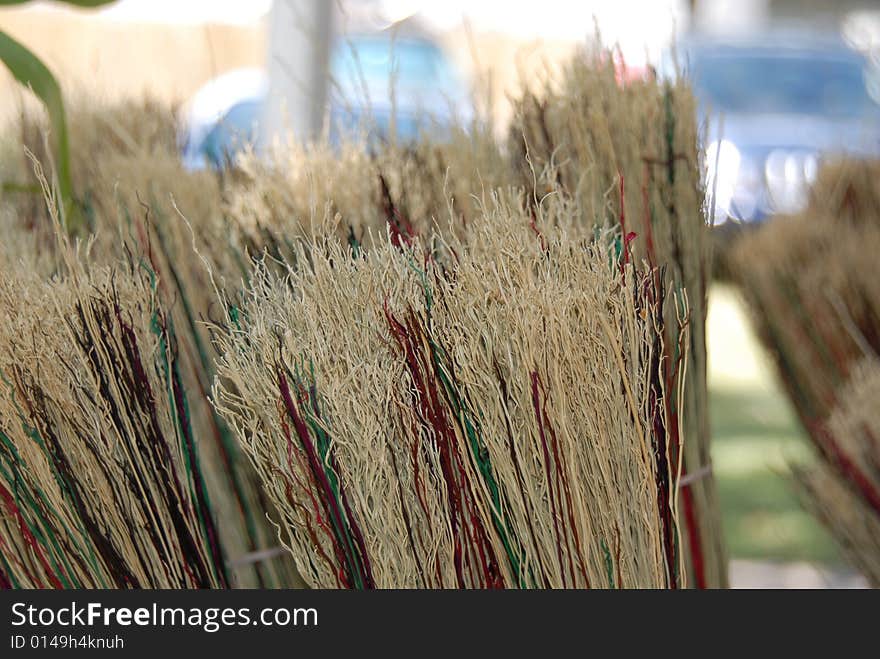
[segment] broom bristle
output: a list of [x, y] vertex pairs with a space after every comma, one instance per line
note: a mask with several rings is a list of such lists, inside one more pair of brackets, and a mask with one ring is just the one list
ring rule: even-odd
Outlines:
[[282, 278], [263, 268], [234, 315], [239, 321], [218, 334], [223, 349], [215, 395], [219, 407], [250, 453], [283, 517], [285, 540], [309, 584], [322, 587], [664, 587], [679, 585], [674, 492], [678, 466], [669, 460], [671, 440], [666, 422], [665, 389], [655, 378], [661, 361], [670, 358], [661, 334], [663, 295], [651, 275], [621, 264], [607, 248], [554, 230], [538, 240], [519, 201], [494, 208], [494, 217], [472, 224], [470, 245], [455, 244], [456, 260], [444, 267], [425, 253], [423, 244], [395, 245], [391, 237], [359, 257], [336, 241], [303, 243], [300, 264]]
[[44, 283], [20, 271], [0, 276], [0, 307], [6, 322], [0, 347], [0, 373], [4, 379], [0, 403], [0, 497], [2, 501], [3, 570], [5, 581], [17, 587], [79, 587], [154, 588], [217, 587], [226, 585], [227, 578], [180, 375], [180, 364], [171, 324], [159, 304], [149, 274], [132, 263], [125, 271], [75, 269], [65, 277]]
[[[232, 558], [268, 547], [278, 532], [267, 516], [288, 536], [311, 490], [272, 472], [249, 438], [245, 445], [260, 472], [254, 470], [207, 399], [218, 357], [206, 327], [214, 325], [227, 360], [230, 343], [254, 331], [253, 317], [294, 322], [279, 306], [292, 301], [283, 281], [288, 269], [304, 282], [316, 259], [325, 264], [324, 281], [309, 281], [324, 308], [307, 312], [315, 335], [329, 337], [321, 359], [349, 360], [358, 374], [357, 354], [372, 364], [366, 345], [399, 364], [410, 349], [419, 357], [392, 387], [396, 417], [391, 426], [409, 449], [441, 431], [419, 415], [434, 414], [457, 461], [443, 474], [439, 450], [419, 457], [419, 474], [431, 467], [434, 481], [419, 484], [435, 496], [460, 486], [459, 503], [410, 499], [405, 509], [415, 525], [444, 514], [448, 531], [424, 530], [427, 545], [413, 535], [410, 554], [442, 566], [443, 585], [603, 585], [725, 585], [726, 575], [707, 447], [704, 320], [708, 252], [702, 215], [692, 98], [684, 86], [666, 87], [648, 80], [623, 88], [595, 57], [573, 64], [561, 90], [523, 104], [513, 138], [499, 145], [488, 130], [458, 131], [444, 144], [380, 145], [368, 153], [360, 142], [339, 147], [287, 145], [266, 161], [246, 152], [222, 176], [182, 171], [167, 115], [137, 123], [137, 111], [99, 113], [70, 122], [82, 136], [71, 140], [78, 164], [76, 191], [95, 236], [82, 258], [94, 267], [140, 260], [156, 274], [155, 299], [175, 329], [179, 368], [223, 546]], [[392, 571], [411, 586], [416, 572], [394, 566], [377, 524], [362, 500], [338, 501], [336, 527], [324, 512], [330, 535], [312, 543], [331, 559], [320, 569], [292, 539], [288, 544], [313, 583], [394, 585]], [[264, 372], [297, 442], [297, 414], [317, 452], [339, 441], [301, 392], [315, 386], [320, 407], [364, 404], [326, 397], [324, 372], [311, 378], [294, 340], [275, 340], [286, 346], [288, 405], [277, 372]], [[52, 228], [23, 203], [15, 206], [16, 221], [40, 255], [32, 260], [43, 279], [52, 275], [59, 259]], [[222, 362], [223, 413], [240, 425], [254, 388]], [[235, 585], [291, 585], [296, 572], [283, 562], [230, 576]], [[356, 473], [326, 475], [331, 490], [349, 477], [348, 497], [368, 497], [374, 484]], [[678, 543], [675, 496], [679, 462], [692, 477], [681, 491], [686, 542]], [[610, 444], [605, 458], [584, 454], [574, 437], [595, 432]], [[359, 312], [336, 290], [356, 283], [372, 306]], [[382, 271], [403, 279], [391, 290], [387, 315], [374, 298], [383, 285]], [[219, 321], [216, 291], [235, 300], [243, 289], [251, 294], [247, 304], [231, 306]], [[415, 381], [428, 385], [437, 399], [422, 411]], [[510, 410], [485, 396], [489, 385], [508, 391]], [[509, 456], [513, 429], [527, 437], [523, 455]], [[360, 422], [350, 414], [339, 431], [353, 443]], [[484, 422], [492, 433], [483, 446], [467, 433]], [[465, 572], [440, 561], [440, 550], [469, 563]], [[582, 290], [568, 270], [588, 278], [604, 294]], [[368, 574], [363, 560], [376, 550], [383, 571]], [[638, 502], [639, 518], [622, 513], [630, 497]], [[472, 350], [472, 365], [458, 361], [455, 350]], [[507, 355], [485, 348], [488, 337], [505, 347]], [[355, 350], [341, 334], [344, 330], [364, 344]], [[384, 451], [386, 486], [410, 486], [390, 479]], [[613, 407], [604, 422], [594, 404]], [[612, 230], [612, 255], [600, 248]], [[593, 391], [588, 378], [613, 383]], [[531, 115], [540, 102], [546, 126]], [[518, 310], [523, 319], [502, 313], [505, 306]], [[546, 323], [558, 336], [540, 334]], [[423, 583], [439, 584], [433, 573]]]
[[866, 577], [873, 587], [880, 587], [880, 481], [878, 477], [880, 462], [880, 365], [874, 359], [865, 361], [855, 369], [850, 381], [841, 391], [839, 396], [840, 404], [829, 419], [826, 428], [829, 451], [826, 459], [811, 467], [796, 467], [794, 472], [804, 504], [828, 527], [851, 563]]
[[[682, 426], [684, 472], [692, 477], [682, 492], [684, 543], [691, 583], [698, 587], [725, 587], [728, 581], [718, 496], [711, 468], [705, 327], [708, 285], [711, 274], [710, 235], [703, 210], [704, 198], [701, 182], [695, 102], [689, 87], [683, 82], [671, 84], [645, 78], [621, 85], [616, 53], [587, 52], [573, 59], [555, 85], [548, 82], [540, 94], [527, 93], [520, 99], [508, 143], [520, 183], [536, 202], [548, 194], [560, 194], [571, 200], [575, 220], [588, 230], [596, 224], [618, 227], [637, 260], [645, 260], [653, 267], [662, 267], [669, 286], [679, 293], [686, 290], [691, 309], [687, 368], [689, 383], [683, 390], [672, 386], [670, 421]], [[679, 343], [674, 305], [666, 305], [667, 346]], [[685, 417], [676, 420], [673, 412], [682, 406]]]
[[[875, 367], [858, 367], [860, 362], [880, 355], [880, 285], [875, 274], [876, 249], [880, 248], [880, 207], [876, 202], [877, 163], [844, 161], [823, 169], [806, 211], [794, 217], [781, 217], [742, 240], [733, 253], [734, 274], [751, 311], [758, 334], [777, 364], [779, 377], [817, 453], [818, 463], [813, 467], [794, 466], [794, 473], [807, 506], [828, 526], [845, 551], [872, 582], [878, 580], [876, 528], [880, 522], [880, 483], [876, 482], [877, 457], [868, 411], [876, 408], [876, 400], [868, 406], [869, 397], [878, 395]], [[855, 419], [862, 419], [863, 429], [856, 428]]]

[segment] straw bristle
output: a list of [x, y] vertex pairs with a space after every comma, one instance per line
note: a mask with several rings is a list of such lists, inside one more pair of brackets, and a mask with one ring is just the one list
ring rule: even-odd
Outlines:
[[880, 475], [880, 365], [874, 359], [861, 364], [855, 369], [850, 381], [839, 394], [840, 404], [827, 422], [827, 456], [817, 466], [796, 468], [795, 473], [805, 505], [829, 528], [845, 554], [874, 587], [880, 587]]
[[[228, 272], [241, 272], [237, 252], [229, 248], [230, 237], [221, 213], [222, 199], [220, 181], [209, 172], [185, 172], [177, 152], [174, 117], [168, 109], [146, 101], [142, 104], [125, 103], [118, 107], [76, 107], [71, 116], [73, 154], [77, 161], [76, 194], [94, 231], [80, 247], [84, 263], [117, 268], [120, 260], [138, 259], [155, 274], [157, 298], [175, 327], [180, 377], [188, 398], [190, 421], [201, 454], [205, 482], [213, 503], [222, 543], [235, 567], [229, 581], [238, 586], [292, 586], [300, 583], [290, 561], [283, 557], [253, 564], [241, 558], [277, 546], [275, 529], [266, 517], [273, 515], [249, 463], [208, 400], [214, 356], [203, 322], [215, 304], [209, 272], [193, 251], [194, 245], [211, 255]], [[31, 216], [27, 199], [16, 196], [11, 219], [20, 227], [13, 232], [26, 247], [20, 250], [9, 247], [10, 263], [20, 264], [16, 270], [51, 276], [68, 257], [66, 244], [56, 239], [57, 223], [43, 211]], [[188, 225], [179, 215], [178, 207], [200, 221]]]
[[[880, 352], [880, 283], [873, 275], [876, 249], [880, 244], [880, 216], [854, 218], [841, 211], [830, 212], [827, 196], [815, 201], [801, 215], [779, 218], [742, 240], [734, 249], [735, 276], [750, 307], [759, 336], [770, 349], [797, 412], [807, 430], [825, 421], [837, 403], [839, 390], [845, 384], [854, 365], [864, 357]], [[871, 194], [869, 188], [862, 188], [859, 199]], [[847, 188], [846, 179], [837, 183]]]
[[[876, 163], [845, 161], [823, 169], [807, 210], [797, 216], [779, 218], [741, 241], [733, 253], [734, 272], [751, 310], [757, 331], [776, 363], [781, 381], [818, 455], [816, 467], [795, 466], [794, 472], [807, 505], [826, 523], [847, 554], [870, 580], [877, 582], [878, 546], [876, 532], [880, 510], [880, 489], [875, 479], [878, 462], [869, 419], [878, 399], [876, 366], [858, 366], [864, 359], [875, 360], [880, 351], [880, 284], [875, 274], [876, 251], [880, 246], [880, 207], [876, 202]], [[856, 426], [857, 418], [865, 423], [861, 429]]]
[[669, 462], [670, 437], [665, 422], [665, 391], [650, 378], [667, 355], [660, 336], [662, 293], [653, 290], [653, 277], [618, 265], [605, 248], [550, 231], [542, 247], [517, 204], [498, 207], [494, 218], [472, 225], [472, 247], [457, 245], [458, 260], [442, 269], [419, 245], [396, 247], [390, 239], [360, 257], [334, 241], [303, 244], [301, 264], [282, 279], [263, 269], [235, 314], [238, 322], [219, 334], [223, 352], [215, 395], [221, 410], [248, 449], [283, 516], [288, 545], [309, 584], [327, 587], [667, 587], [679, 584], [673, 493], [677, 466]]
[[[691, 314], [687, 363], [688, 387], [680, 390], [669, 385], [673, 393], [670, 418], [681, 405], [685, 411], [682, 426], [684, 472], [694, 478], [682, 491], [689, 569], [693, 585], [700, 587], [724, 587], [727, 583], [727, 567], [716, 488], [711, 468], [705, 327], [708, 285], [711, 274], [710, 240], [703, 210], [695, 103], [690, 88], [683, 82], [669, 84], [647, 79], [620, 84], [618, 55], [601, 51], [573, 59], [555, 88], [548, 86], [540, 96], [528, 93], [520, 100], [510, 138], [511, 149], [517, 159], [521, 182], [537, 201], [548, 194], [560, 194], [572, 200], [575, 220], [590, 228], [597, 222], [618, 227], [637, 260], [646, 260], [652, 267], [663, 267], [670, 287], [677, 292], [687, 291]], [[679, 343], [673, 305], [667, 305], [667, 346]]]
[[0, 309], [7, 320], [0, 345], [0, 373], [4, 378], [0, 407], [0, 494], [2, 501], [3, 574], [7, 583], [19, 587], [139, 587], [168, 588], [225, 586], [227, 578], [192, 430], [172, 328], [157, 299], [149, 274], [132, 265], [127, 271], [77, 269], [62, 279], [44, 283], [17, 272], [0, 277]]

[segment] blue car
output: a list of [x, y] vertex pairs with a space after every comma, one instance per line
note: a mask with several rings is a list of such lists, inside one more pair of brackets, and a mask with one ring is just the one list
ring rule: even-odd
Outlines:
[[[382, 33], [341, 38], [331, 52], [329, 96], [329, 141], [337, 145], [342, 139], [365, 135], [370, 142], [389, 139], [393, 127], [395, 139], [404, 143], [425, 134], [442, 140], [453, 124], [466, 125], [473, 116], [468, 89], [441, 48], [429, 39], [418, 37], [392, 39]], [[193, 98], [182, 141], [183, 160], [188, 169], [223, 168], [244, 145], [256, 143], [259, 132], [259, 123], [268, 90], [268, 81], [265, 71], [258, 69], [241, 69], [221, 76], [205, 85]]]
[[746, 222], [760, 221], [776, 213], [792, 213], [804, 208], [809, 188], [823, 159], [843, 156], [868, 158], [880, 156], [880, 79], [876, 68], [866, 57], [835, 37], [772, 32], [744, 40], [693, 39], [679, 45], [676, 54], [679, 69], [691, 80], [698, 103], [699, 113], [707, 123], [706, 183], [716, 225], [731, 219]]

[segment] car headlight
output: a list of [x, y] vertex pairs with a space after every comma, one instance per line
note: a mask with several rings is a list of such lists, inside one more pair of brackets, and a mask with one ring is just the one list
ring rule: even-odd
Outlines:
[[801, 151], [792, 151], [777, 149], [769, 154], [765, 162], [765, 175], [769, 200], [774, 211], [786, 213], [794, 213], [802, 210], [807, 201], [809, 187], [815, 182], [818, 171], [818, 158], [814, 153]]
[[727, 140], [719, 140], [710, 144], [706, 151], [706, 189], [709, 196], [709, 207], [714, 216], [713, 220], [716, 225], [725, 223], [729, 216], [742, 159], [740, 152], [734, 144]]

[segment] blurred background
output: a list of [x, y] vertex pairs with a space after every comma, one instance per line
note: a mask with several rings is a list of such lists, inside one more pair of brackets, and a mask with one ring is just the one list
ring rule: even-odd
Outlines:
[[[880, 156], [880, 76], [876, 69], [880, 30], [880, 3], [861, 0], [548, 0], [539, 3], [486, 0], [316, 2], [307, 0], [121, 0], [96, 10], [79, 10], [45, 1], [0, 10], [0, 27], [40, 56], [62, 82], [69, 97], [115, 99], [150, 96], [175, 105], [182, 116], [181, 157], [190, 168], [220, 168], [244, 141], [266, 143], [284, 125], [306, 139], [327, 130], [332, 141], [368, 118], [375, 134], [405, 139], [427, 129], [441, 132], [449, 122], [487, 121], [502, 135], [512, 110], [508, 96], [553, 74], [579, 46], [600, 40], [619, 49], [621, 77], [688, 75], [693, 82], [701, 117], [712, 211], [720, 251], [750, 226], [799, 209], [823, 159], [836, 154]], [[711, 290], [708, 331], [714, 469], [717, 475], [735, 586], [859, 586], [864, 582], [845, 567], [830, 536], [799, 505], [785, 474], [787, 461], [811, 458], [789, 403], [775, 382], [772, 366], [756, 341], [736, 293], [720, 278]], [[0, 120], [9, 122], [31, 101], [4, 70], [0, 72]]]

